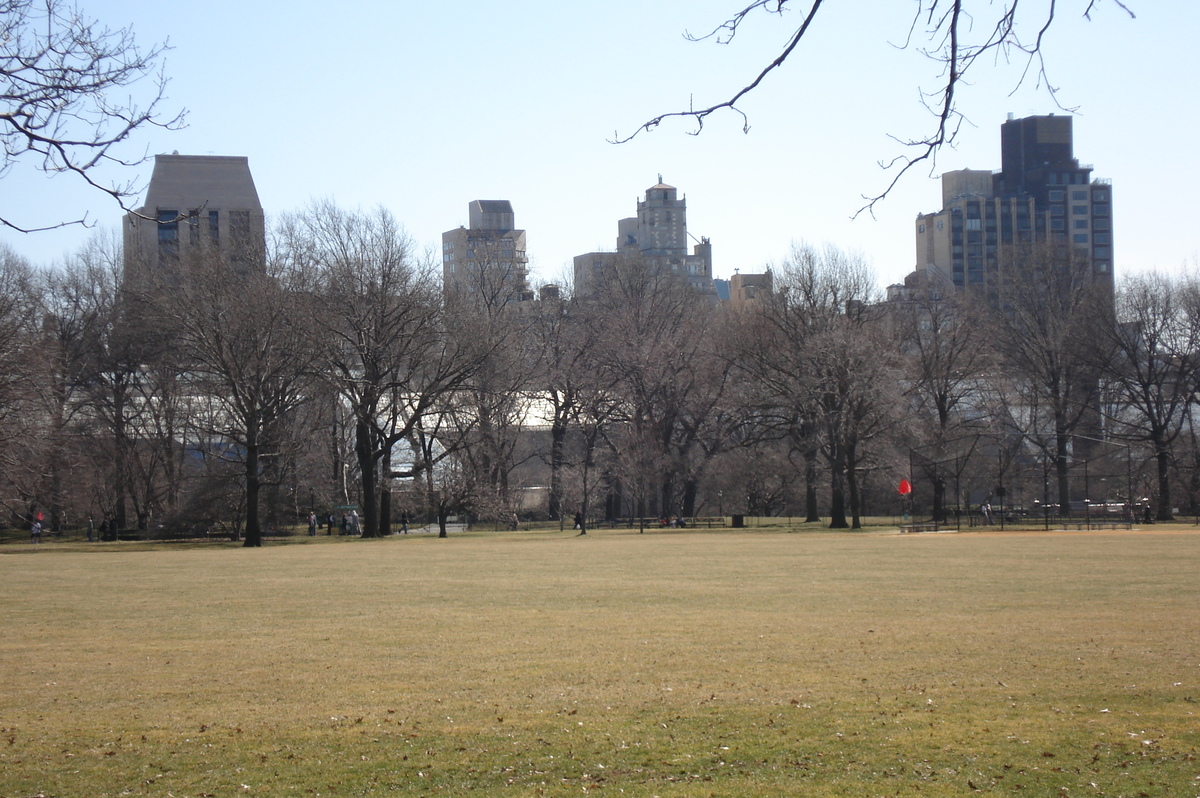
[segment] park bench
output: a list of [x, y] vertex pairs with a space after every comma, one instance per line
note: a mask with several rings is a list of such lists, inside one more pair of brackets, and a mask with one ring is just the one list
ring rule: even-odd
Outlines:
[[901, 534], [912, 533], [935, 532], [953, 528], [951, 525], [944, 522], [925, 521], [921, 522], [913, 522], [901, 525], [900, 530]]
[[1051, 519], [1051, 523], [1065, 530], [1114, 529], [1131, 529], [1132, 525], [1130, 521], [1124, 518], [1101, 517], [1097, 518], [1067, 518]]
[[727, 525], [727, 520], [725, 516], [703, 516], [699, 517], [693, 517], [687, 520], [688, 527], [698, 527], [702, 525], [706, 528], [719, 527], [723, 527]]

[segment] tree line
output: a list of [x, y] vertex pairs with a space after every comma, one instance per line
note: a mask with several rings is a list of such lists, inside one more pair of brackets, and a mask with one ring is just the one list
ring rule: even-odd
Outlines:
[[[227, 533], [259, 546], [268, 530], [355, 506], [366, 537], [390, 534], [402, 513], [437, 520], [442, 535], [454, 514], [506, 523], [518, 516], [593, 523], [607, 519], [789, 514], [856, 529], [866, 516], [910, 512], [943, 520], [993, 501], [1016, 513], [1074, 514], [1080, 505], [1151, 505], [1160, 520], [1196, 506], [1200, 455], [1192, 419], [1200, 361], [1200, 283], [1193, 276], [1131, 275], [1114, 288], [1065, 246], [1043, 243], [1012, 253], [1010, 279], [985, 294], [961, 293], [942, 280], [915, 276], [885, 300], [863, 259], [834, 247], [797, 246], [772, 270], [773, 288], [748, 303], [718, 305], [654, 262], [631, 259], [613, 264], [594, 296], [573, 299], [565, 288], [516, 302], [503, 256], [482, 246], [469, 263], [468, 290], [445, 297], [437, 265], [386, 211], [348, 211], [323, 201], [279, 220], [261, 264], [239, 271], [203, 248], [135, 293], [125, 286], [123, 254], [117, 240], [99, 235], [55, 269], [35, 270], [12, 250], [0, 250], [0, 433], [5, 464], [0, 492], [13, 525], [43, 512], [51, 529], [80, 526], [91, 516], [149, 535]], [[911, 480], [913, 495], [898, 496], [899, 479]]]

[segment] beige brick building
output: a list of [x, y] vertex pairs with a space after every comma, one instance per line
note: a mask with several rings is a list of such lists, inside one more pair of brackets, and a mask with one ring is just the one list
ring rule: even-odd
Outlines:
[[123, 226], [126, 286], [135, 291], [175, 284], [189, 260], [202, 257], [218, 257], [240, 271], [262, 267], [265, 259], [265, 228], [264, 215], [246, 157], [174, 155], [157, 155], [143, 206], [125, 217]]

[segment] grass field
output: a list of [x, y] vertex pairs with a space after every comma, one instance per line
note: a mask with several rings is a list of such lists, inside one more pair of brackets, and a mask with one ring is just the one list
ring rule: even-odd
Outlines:
[[899, 535], [772, 531], [594, 532], [581, 539], [557, 531], [396, 537], [375, 541], [321, 538], [251, 550], [225, 545], [46, 543], [0, 545], [0, 797], [380, 795], [897, 796], [1197, 796], [1200, 791], [1200, 533], [1183, 526], [1130, 532]]

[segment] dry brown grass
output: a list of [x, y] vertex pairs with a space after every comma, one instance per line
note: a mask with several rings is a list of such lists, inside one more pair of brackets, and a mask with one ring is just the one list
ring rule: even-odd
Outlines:
[[603, 794], [658, 795], [960, 795], [976, 790], [1002, 795], [1195, 795], [1200, 788], [1196, 751], [1200, 738], [1200, 533], [1183, 528], [1119, 533], [918, 535], [722, 532], [508, 533], [275, 546], [259, 550], [71, 544], [0, 546], [4, 631], [0, 646], [0, 796], [460, 795]]

